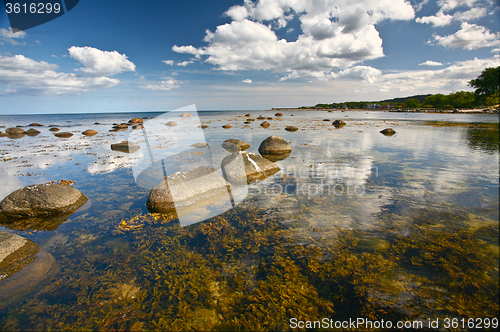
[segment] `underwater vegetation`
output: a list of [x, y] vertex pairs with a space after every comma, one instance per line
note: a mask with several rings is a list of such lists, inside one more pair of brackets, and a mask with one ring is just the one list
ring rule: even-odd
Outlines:
[[0, 329], [5, 330], [221, 330], [289, 330], [291, 317], [307, 320], [320, 320], [325, 317], [338, 320], [356, 317], [391, 320], [423, 319], [441, 317], [498, 317], [498, 229], [487, 220], [441, 214], [435, 211], [417, 211], [403, 222], [380, 215], [380, 221], [388, 231], [381, 240], [364, 231], [336, 229], [329, 241], [302, 241], [293, 236], [293, 228], [270, 210], [246, 206], [236, 208], [198, 224], [182, 228], [172, 216], [157, 214], [140, 214], [114, 223], [96, 222], [95, 227], [101, 227], [101, 242], [86, 238], [70, 247], [56, 246], [51, 251], [62, 267], [61, 273], [42, 292], [0, 315]]

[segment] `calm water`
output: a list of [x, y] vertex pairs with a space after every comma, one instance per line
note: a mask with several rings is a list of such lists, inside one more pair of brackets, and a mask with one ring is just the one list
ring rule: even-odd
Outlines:
[[[20, 300], [16, 306], [1, 312], [0, 327], [4, 330], [83, 328], [87, 329], [252, 330], [292, 329], [291, 320], [312, 321], [326, 318], [338, 321], [357, 319], [428, 322], [437, 319], [445, 325], [445, 318], [498, 317], [499, 137], [498, 115], [389, 113], [385, 112], [297, 112], [277, 118], [269, 111], [231, 112], [198, 112], [200, 121], [209, 128], [182, 134], [172, 146], [162, 147], [160, 131], [150, 135], [153, 153], [148, 156], [145, 140], [136, 154], [110, 150], [110, 145], [128, 139], [132, 129], [110, 133], [112, 123], [127, 122], [130, 118], [161, 116], [155, 113], [0, 116], [0, 125], [8, 127], [36, 122], [44, 124], [38, 137], [0, 138], [0, 199], [23, 186], [59, 180], [73, 180], [75, 185], [90, 201], [66, 221], [43, 228], [5, 224], [0, 231], [14, 232], [32, 240], [56, 259], [61, 271], [36, 294]], [[238, 138], [250, 144], [249, 152], [258, 153], [259, 144], [270, 135], [277, 135], [289, 142], [293, 150], [288, 158], [276, 162], [282, 171], [243, 189], [236, 207], [210, 219], [211, 207], [196, 213], [200, 222], [182, 228], [177, 220], [165, 220], [159, 215], [149, 215], [145, 205], [150, 189], [136, 182], [138, 165], [185, 144], [200, 141], [200, 131], [211, 148], [211, 163], [216, 170], [227, 153], [219, 145], [228, 138]], [[269, 130], [259, 127], [260, 119], [245, 127], [243, 114], [273, 116]], [[50, 124], [75, 134], [70, 138], [60, 140], [49, 131]], [[337, 118], [347, 122], [347, 126], [336, 130], [330, 123]], [[389, 137], [378, 132], [390, 126], [398, 133]], [[100, 132], [88, 138], [79, 133], [90, 128]], [[283, 130], [287, 124], [299, 127], [297, 133]], [[179, 170], [167, 164], [166, 174]], [[136, 227], [123, 227], [123, 221]]]

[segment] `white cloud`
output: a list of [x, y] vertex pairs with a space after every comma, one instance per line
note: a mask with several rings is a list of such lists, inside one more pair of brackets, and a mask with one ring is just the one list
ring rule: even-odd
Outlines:
[[245, 83], [250, 84], [252, 83], [252, 80], [250, 79], [244, 79], [246, 80], [242, 80], [241, 83]]
[[172, 60], [163, 60], [162, 62], [168, 65], [173, 65], [174, 63], [174, 61]]
[[440, 66], [444, 65], [442, 63], [429, 60], [425, 61], [427, 62], [421, 63], [420, 62], [419, 66]]
[[[281, 80], [307, 76], [327, 80], [335, 70], [350, 68], [361, 61], [383, 57], [382, 41], [374, 25], [384, 20], [408, 20], [414, 18], [414, 11], [410, 4], [402, 0], [367, 0], [354, 2], [349, 0], [262, 0], [258, 1], [245, 0], [243, 6], [232, 6], [225, 14], [234, 21], [217, 27], [214, 32], [207, 30], [204, 40], [208, 45], [204, 47], [196, 48], [190, 45], [173, 47], [174, 52], [192, 54], [198, 59], [205, 55], [204, 61], [213, 65], [219, 70], [268, 70], [286, 74]], [[302, 32], [295, 41], [279, 40], [274, 30], [286, 27], [289, 21], [296, 17], [300, 20]]]
[[2, 45], [7, 42], [13, 45], [23, 45], [26, 43], [20, 43], [14, 39], [24, 39], [27, 35], [24, 31], [20, 31], [15, 33], [13, 33], [11, 28], [6, 29], [2, 28], [0, 28], [0, 45]]
[[0, 87], [5, 87], [4, 91], [0, 91], [0, 95], [26, 94], [29, 95], [57, 95], [78, 94], [103, 88], [111, 87], [117, 85], [121, 81], [104, 77], [90, 77], [83, 78], [71, 73], [71, 74], [56, 72], [59, 68], [57, 65], [48, 63], [43, 61], [38, 62], [20, 55], [16, 55], [11, 57], [0, 57]]
[[141, 86], [141, 88], [149, 90], [154, 90], [167, 91], [176, 88], [180, 87], [180, 82], [172, 78], [170, 78], [165, 80], [158, 83], [149, 84], [147, 85]]
[[93, 76], [108, 76], [117, 74], [126, 71], [135, 71], [135, 66], [131, 61], [127, 60], [127, 56], [116, 51], [109, 52], [90, 47], [79, 47], [73, 46], [68, 50], [71, 57], [81, 62], [84, 66], [80, 70]]
[[187, 65], [192, 63], [195, 61], [185, 61], [177, 63], [178, 66], [187, 66]]
[[427, 24], [431, 24], [435, 26], [445, 26], [451, 23], [453, 19], [453, 15], [444, 14], [444, 13], [440, 11], [434, 16], [427, 16], [420, 18], [416, 18], [416, 22], [418, 23]]
[[453, 16], [453, 18], [458, 20], [463, 21], [478, 19], [482, 17], [486, 16], [487, 12], [486, 8], [482, 7], [477, 7], [469, 10], [465, 12], [456, 12]]
[[489, 29], [475, 24], [470, 24], [466, 22], [461, 23], [461, 29], [454, 34], [446, 36], [433, 35], [433, 38], [438, 44], [448, 48], [464, 48], [470, 50], [478, 48], [496, 46], [499, 44], [500, 38], [500, 34], [491, 33]]

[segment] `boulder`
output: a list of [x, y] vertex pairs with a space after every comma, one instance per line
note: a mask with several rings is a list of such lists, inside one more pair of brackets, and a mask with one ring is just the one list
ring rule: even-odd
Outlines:
[[285, 130], [290, 132], [294, 132], [298, 130], [298, 127], [292, 126], [289, 126], [285, 127]]
[[99, 122], [95, 122], [94, 124], [99, 125], [100, 123]]
[[0, 132], [0, 137], [6, 137], [10, 136], [10, 135], [6, 133]]
[[49, 131], [54, 132], [56, 132], [60, 130], [59, 128], [55, 127], [51, 128], [50, 127]]
[[276, 164], [258, 155], [244, 151], [240, 153], [234, 153], [224, 158], [221, 164], [222, 173], [225, 179], [234, 186], [240, 186], [252, 183], [253, 182], [264, 179], [280, 171], [280, 169]]
[[60, 132], [53, 134], [57, 137], [62, 138], [68, 138], [72, 136], [73, 136], [73, 134], [69, 132]]
[[247, 150], [250, 146], [251, 145], [241, 140], [235, 139], [228, 139], [223, 142], [221, 146], [226, 150], [232, 153], [243, 151]]
[[342, 120], [338, 120], [338, 119], [332, 122], [333, 126], [337, 127], [335, 128], [340, 128], [346, 125], [346, 123]]
[[36, 244], [29, 240], [20, 236], [4, 232], [0, 232], [0, 311], [16, 304], [27, 297], [37, 292], [51, 280], [59, 271], [59, 267], [54, 258], [48, 253], [40, 249]]
[[190, 113], [183, 113], [179, 116], [182, 117], [192, 117], [192, 114]]
[[35, 136], [41, 133], [40, 132], [40, 131], [37, 130], [33, 128], [28, 129], [25, 133], [29, 136]]
[[128, 122], [132, 124], [136, 124], [141, 123], [141, 124], [143, 123], [143, 119], [141, 118], [134, 118], [128, 121]]
[[22, 218], [27, 217], [53, 215], [74, 212], [88, 200], [79, 190], [68, 185], [51, 183], [43, 184], [31, 185], [17, 190], [5, 197], [0, 204], [1, 214], [7, 217]]
[[133, 153], [139, 150], [140, 148], [141, 147], [137, 144], [132, 142], [127, 141], [123, 141], [119, 143], [111, 144], [111, 149], [117, 151], [129, 153]]
[[124, 123], [120, 124], [118, 124], [113, 126], [112, 128], [115, 129], [128, 129], [128, 125]]
[[7, 128], [6, 131], [7, 134], [15, 136], [16, 135], [22, 135], [26, 133], [27, 132], [23, 129], [15, 127], [11, 128]]
[[397, 133], [396, 132], [394, 129], [390, 128], [387, 128], [379, 132], [386, 136], [392, 136]]
[[284, 115], [280, 112], [276, 112], [278, 113], [275, 113], [275, 117], [276, 116], [280, 117]]
[[264, 128], [269, 128], [270, 125], [268, 121], [265, 121], [261, 123], [260, 126]]
[[199, 167], [191, 171], [179, 171], [168, 176], [159, 184], [153, 188], [148, 198], [146, 205], [150, 212], [171, 213], [175, 215], [180, 215], [178, 209], [188, 209], [192, 207], [203, 206], [222, 195], [227, 196], [229, 185], [213, 168], [205, 167]]
[[93, 136], [97, 134], [98, 132], [94, 130], [90, 129], [87, 129], [89, 130], [84, 130], [86, 131], [82, 132], [83, 135], [88, 136]]
[[45, 126], [42, 124], [36, 123], [32, 123], [27, 126]]
[[177, 126], [177, 123], [173, 121], [170, 121], [165, 124], [167, 126], [174, 127], [172, 126]]
[[251, 114], [245, 114], [245, 117], [251, 117]]
[[287, 142], [282, 138], [278, 136], [270, 136], [263, 141], [260, 145], [258, 150], [261, 155], [281, 155], [286, 154], [291, 152], [291, 147], [288, 142]]
[[259, 115], [259, 117], [257, 117], [257, 120], [264, 120], [267, 118], [263, 117], [265, 116]]
[[222, 128], [227, 129], [233, 128], [232, 127], [232, 126], [228, 124], [224, 125], [223, 124]]

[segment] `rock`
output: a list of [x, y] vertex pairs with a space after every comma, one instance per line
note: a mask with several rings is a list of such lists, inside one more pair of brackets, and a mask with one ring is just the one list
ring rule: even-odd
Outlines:
[[291, 114], [291, 116], [295, 116], [295, 114]]
[[254, 121], [256, 120], [253, 118], [248, 118], [245, 120], [251, 122]]
[[244, 124], [248, 124], [247, 125], [252, 123], [249, 121], [244, 121]]
[[72, 136], [73, 136], [73, 134], [69, 132], [60, 132], [53, 134], [57, 137], [62, 138], [68, 138]]
[[233, 127], [232, 126], [228, 124], [221, 126], [225, 129], [229, 129]]
[[290, 132], [294, 132], [298, 130], [298, 127], [292, 126], [289, 126], [285, 127], [285, 130]]
[[[199, 167], [191, 171], [179, 171], [168, 176], [161, 183], [154, 187], [149, 196], [146, 205], [150, 212], [171, 213], [175, 215], [180, 215], [191, 208], [205, 205], [213, 199], [218, 200], [219, 195], [223, 195], [227, 196], [229, 185], [213, 168], [203, 167]], [[183, 212], [178, 210], [184, 210]]]
[[234, 186], [240, 186], [249, 184], [255, 181], [264, 179], [280, 171], [280, 169], [276, 164], [258, 155], [244, 151], [240, 153], [234, 153], [224, 158], [221, 164], [222, 172], [225, 179]]
[[134, 118], [128, 121], [128, 122], [132, 124], [136, 124], [141, 123], [141, 124], [143, 123], [143, 119], [141, 118]]
[[280, 112], [276, 112], [278, 113], [275, 113], [275, 117], [276, 116], [280, 117], [284, 115]]
[[22, 135], [26, 133], [26, 131], [25, 130], [20, 128], [15, 127], [13, 128], [8, 128], [6, 129], [6, 133], [10, 135]]
[[203, 124], [198, 126], [203, 129], [208, 128], [208, 125], [205, 125]]
[[54, 128], [50, 128], [49, 131], [54, 132], [56, 132], [60, 130], [59, 128], [53, 127]]
[[228, 139], [223, 142], [221, 146], [226, 150], [232, 153], [243, 151], [247, 150], [250, 146], [251, 145], [241, 140], [235, 139]]
[[115, 125], [111, 128], [116, 129], [128, 129], [128, 125], [124, 123], [116, 125]]
[[261, 123], [260, 126], [264, 128], [269, 128], [270, 125], [268, 121], [265, 121]]
[[257, 116], [257, 120], [263, 120], [267, 119], [263, 116], [261, 114], [258, 118]]
[[41, 249], [34, 243], [28, 239], [12, 234], [4, 232], [0, 232], [0, 311], [16, 304], [27, 297], [36, 293], [52, 279], [59, 271], [59, 267], [54, 258], [48, 253]]
[[50, 125], [47, 127], [60, 127], [57, 125]]
[[174, 127], [172, 126], [177, 126], [177, 123], [173, 121], [170, 121], [165, 124], [167, 126]]
[[392, 136], [397, 133], [396, 132], [394, 129], [390, 128], [387, 128], [379, 132], [386, 136]]
[[333, 120], [333, 124], [332, 122], [333, 126], [335, 126], [337, 128], [339, 128], [344, 126], [347, 124], [342, 120], [338, 120], [338, 119], [334, 121]]
[[273, 120], [273, 118], [271, 117], [267, 117], [268, 120]]
[[132, 129], [136, 130], [134, 129], [140, 129], [144, 128], [142, 124], [140, 124], [132, 126]]
[[94, 124], [99, 125], [100, 123], [99, 122], [95, 122]]
[[6, 137], [11, 136], [9, 134], [0, 132], [0, 137]]
[[260, 145], [258, 150], [261, 155], [281, 155], [286, 154], [291, 152], [291, 147], [288, 142], [287, 142], [282, 138], [278, 136], [270, 136], [263, 141]]
[[127, 141], [123, 141], [119, 143], [111, 144], [111, 149], [117, 151], [129, 153], [133, 153], [139, 150], [140, 148], [141, 147], [137, 144], [132, 142]]
[[90, 129], [87, 129], [89, 130], [84, 130], [86, 131], [82, 132], [83, 135], [88, 136], [93, 136], [97, 134], [98, 132], [94, 130]]
[[85, 203], [87, 199], [79, 190], [67, 185], [51, 183], [52, 184], [40, 184], [27, 186], [17, 190], [5, 197], [0, 204], [1, 214], [7, 217], [22, 218], [27, 217], [52, 215], [73, 212]]
[[329, 119], [323, 119], [323, 121], [328, 122], [331, 120]]
[[44, 126], [42, 124], [36, 123], [32, 123], [27, 126]]
[[245, 114], [245, 117], [251, 117], [251, 114]]
[[199, 143], [197, 143], [190, 145], [196, 148], [203, 148], [208, 146], [209, 144], [205, 142], [206, 143], [201, 142]]
[[35, 136], [41, 133], [40, 132], [40, 131], [37, 130], [33, 128], [28, 129], [25, 133], [29, 136]]
[[182, 117], [192, 117], [192, 114], [190, 113], [183, 113], [179, 116]]

